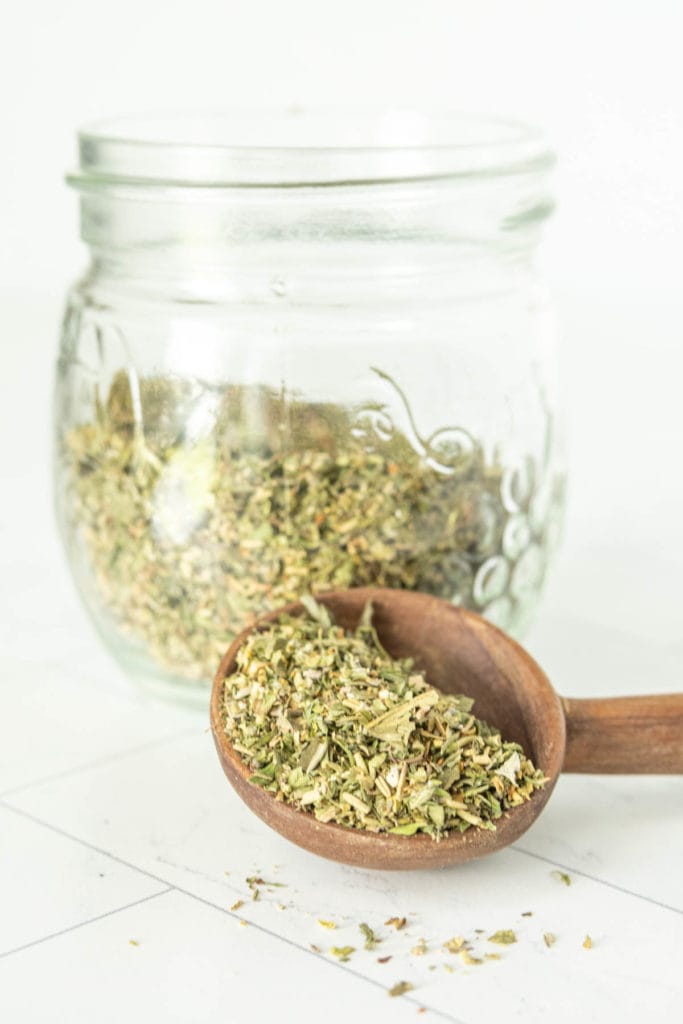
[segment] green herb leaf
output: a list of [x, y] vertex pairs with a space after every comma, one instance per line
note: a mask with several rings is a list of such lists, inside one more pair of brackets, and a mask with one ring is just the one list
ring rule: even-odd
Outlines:
[[388, 995], [391, 997], [397, 997], [405, 994], [415, 988], [409, 981], [401, 981], [392, 986], [388, 991]]
[[551, 873], [557, 880], [562, 882], [564, 885], [569, 886], [572, 884], [572, 880], [569, 874], [566, 873], [559, 870], [553, 870]]
[[380, 941], [370, 927], [370, 926], [365, 923], [360, 923], [359, 928], [365, 939], [365, 949], [370, 950], [374, 949]]
[[355, 947], [347, 946], [340, 947], [330, 947], [330, 953], [342, 962], [347, 962], [355, 951]]

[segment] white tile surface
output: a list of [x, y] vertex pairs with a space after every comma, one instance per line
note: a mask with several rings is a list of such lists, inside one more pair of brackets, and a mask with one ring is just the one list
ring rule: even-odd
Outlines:
[[164, 884], [95, 851], [0, 805], [0, 956], [11, 951], [158, 892], [165, 888]]
[[[683, 919], [670, 902], [680, 894], [677, 881], [667, 877], [671, 843], [681, 838], [669, 817], [655, 818], [633, 855], [626, 853], [627, 788], [645, 782], [644, 800], [680, 780], [613, 780], [594, 810], [602, 828], [594, 829], [575, 805], [590, 799], [595, 779], [571, 779], [575, 804], [560, 808], [554, 818], [565, 839], [556, 838], [549, 806], [547, 828], [542, 821], [514, 848], [482, 861], [440, 872], [388, 873], [357, 870], [319, 860], [286, 842], [251, 815], [225, 783], [208, 734], [140, 752], [12, 795], [7, 802], [80, 838], [225, 911], [239, 898], [245, 901], [236, 914], [304, 951], [309, 944], [357, 946], [352, 970], [380, 984], [391, 980], [388, 969], [411, 980], [425, 1005], [474, 1021], [484, 995], [492, 1013], [502, 1014], [514, 1003], [525, 1021], [572, 1020], [580, 1008], [584, 1020], [601, 1021], [617, 999], [624, 1020], [638, 1020], [659, 981], [662, 1007], [677, 976], [677, 951], [683, 942]], [[468, 968], [441, 951], [442, 943], [456, 933], [475, 938], [476, 927], [488, 933], [509, 926], [518, 931], [518, 944], [502, 952], [503, 961]], [[378, 965], [375, 955], [364, 951], [358, 925], [366, 920], [384, 939], [377, 955], [392, 955], [391, 965]], [[252, 902], [245, 878], [255, 874], [282, 886], [265, 887], [259, 900]], [[550, 873], [557, 864], [581, 871], [568, 889]], [[518, 981], [530, 971], [545, 979], [522, 995]], [[383, 923], [392, 916], [408, 915], [407, 929], [397, 933]], [[420, 937], [426, 938], [432, 954], [418, 959], [409, 952]], [[558, 934], [557, 946], [548, 951], [541, 940], [544, 930]], [[592, 934], [596, 947], [588, 953], [581, 946], [585, 933]], [[326, 931], [317, 922], [322, 918], [337, 923], [335, 932]], [[459, 982], [444, 970], [444, 963], [454, 963]], [[639, 856], [649, 848], [652, 856], [643, 864]], [[670, 905], [662, 906], [650, 899], [662, 896]], [[493, 950], [478, 938], [476, 948]], [[612, 825], [604, 808], [613, 808]]]
[[[343, 1007], [344, 1019], [381, 1020], [387, 1015], [389, 1000], [384, 990], [307, 951], [298, 951], [253, 928], [242, 928], [235, 920], [180, 893], [172, 893], [122, 911], [0, 962], [0, 1018], [18, 1024], [30, 1024], [49, 1019], [110, 1024], [153, 1022], [192, 1024], [221, 1021], [227, 1024], [260, 1024], [268, 1019], [311, 1022], [335, 1018], [335, 1009]], [[416, 1018], [419, 1002], [407, 998], [391, 1000], [391, 1020], [397, 1023], [439, 1019], [434, 1013]], [[267, 1000], [272, 1012], [264, 1014], [262, 1008]]]
[[106, 760], [132, 748], [166, 741], [171, 737], [194, 731], [200, 732], [204, 725], [201, 715], [187, 713], [170, 705], [157, 703], [116, 680], [116, 672], [105, 663], [105, 671], [97, 675], [86, 675], [80, 670], [70, 668], [71, 660], [48, 662], [40, 668], [6, 655], [3, 659], [5, 676], [10, 681], [0, 716], [0, 796], [58, 773], [71, 771], [94, 761]]
[[576, 776], [567, 775], [560, 778], [551, 800], [534, 827], [517, 842], [517, 848], [548, 858], [606, 883], [649, 898], [683, 911], [683, 873], [670, 870], [672, 855], [683, 856], [683, 779], [674, 777]]

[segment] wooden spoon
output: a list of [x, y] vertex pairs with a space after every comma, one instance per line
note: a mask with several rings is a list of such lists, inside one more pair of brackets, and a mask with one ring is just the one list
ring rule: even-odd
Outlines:
[[445, 692], [463, 693], [475, 699], [474, 713], [499, 729], [504, 739], [516, 740], [550, 781], [526, 803], [505, 813], [497, 822], [496, 832], [473, 828], [436, 841], [426, 835], [407, 837], [367, 832], [334, 824], [319, 823], [313, 815], [276, 800], [272, 794], [248, 782], [251, 772], [232, 748], [224, 732], [221, 711], [224, 678], [234, 672], [236, 652], [250, 632], [286, 613], [301, 614], [304, 608], [298, 602], [264, 616], [238, 636], [222, 660], [214, 682], [211, 703], [211, 728], [224, 772], [242, 799], [263, 821], [299, 846], [324, 857], [358, 866], [382, 869], [420, 869], [453, 864], [494, 852], [517, 839], [538, 817], [550, 796], [561, 771], [615, 773], [683, 773], [683, 694], [580, 700], [560, 698], [537, 663], [522, 647], [481, 616], [429, 595], [398, 590], [362, 588], [325, 593], [317, 599], [329, 609], [337, 625], [354, 630], [367, 600], [374, 604], [373, 622], [384, 647], [395, 657], [412, 656], [431, 684]]

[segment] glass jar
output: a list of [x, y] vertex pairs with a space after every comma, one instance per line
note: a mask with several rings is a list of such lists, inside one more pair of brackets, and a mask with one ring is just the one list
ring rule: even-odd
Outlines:
[[78, 588], [102, 638], [135, 677], [180, 695], [202, 695], [227, 644], [256, 614], [310, 592], [359, 584], [426, 590], [478, 610], [515, 635], [523, 632], [539, 598], [560, 521], [563, 480], [553, 388], [553, 318], [533, 264], [541, 224], [552, 208], [547, 186], [552, 157], [539, 133], [518, 124], [453, 116], [329, 117], [294, 113], [277, 117], [176, 117], [112, 121], [80, 134], [80, 169], [68, 179], [80, 194], [82, 235], [91, 252], [91, 264], [67, 296], [56, 385], [56, 496], [60, 528]]

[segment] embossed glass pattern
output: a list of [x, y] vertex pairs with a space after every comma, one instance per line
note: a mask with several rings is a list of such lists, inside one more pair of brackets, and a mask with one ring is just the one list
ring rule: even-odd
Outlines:
[[551, 209], [547, 180], [552, 160], [540, 135], [516, 124], [451, 117], [429, 119], [405, 114], [373, 119], [305, 116], [160, 119], [113, 123], [82, 133], [80, 170], [70, 178], [80, 194], [82, 234], [92, 254], [89, 267], [67, 297], [56, 389], [56, 492], [59, 523], [79, 591], [103, 639], [138, 679], [181, 695], [201, 694], [228, 642], [255, 614], [314, 589], [372, 584], [423, 589], [476, 609], [515, 634], [523, 633], [541, 592], [562, 516], [563, 476], [555, 402], [552, 313], [534, 267], [540, 224]]

